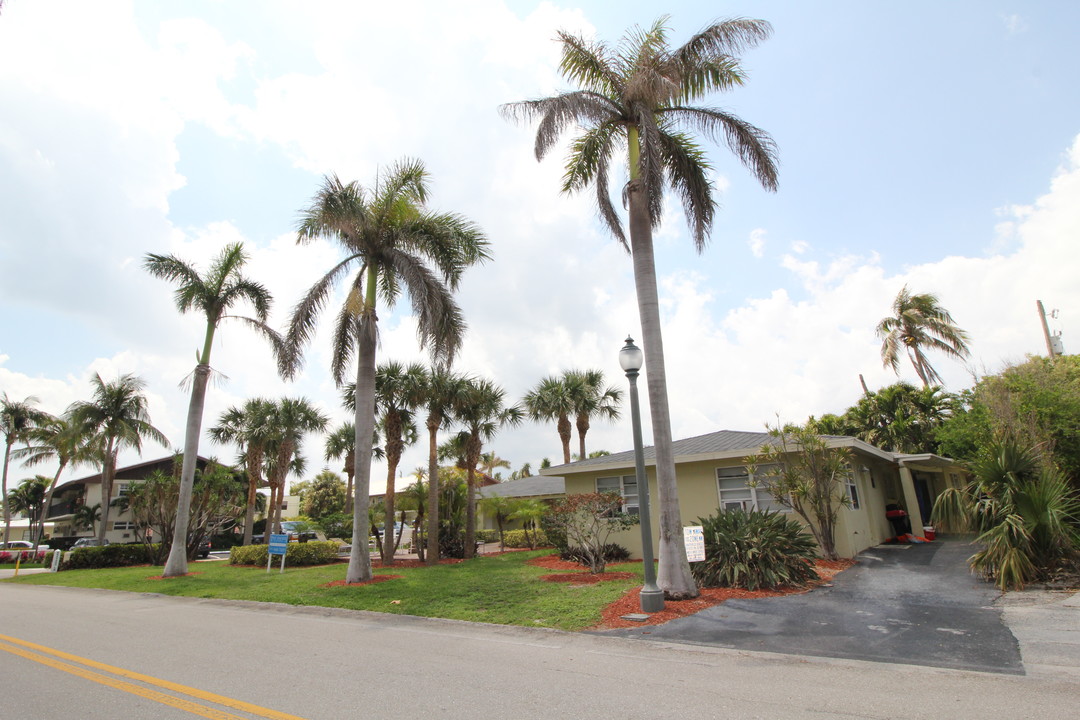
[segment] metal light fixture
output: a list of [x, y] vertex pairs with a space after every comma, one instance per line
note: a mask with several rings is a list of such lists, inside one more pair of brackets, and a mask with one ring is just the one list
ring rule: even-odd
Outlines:
[[640, 594], [640, 607], [643, 612], [652, 613], [664, 610], [664, 592], [656, 585], [656, 572], [654, 564], [648, 482], [645, 471], [639, 403], [637, 388], [637, 378], [643, 363], [643, 353], [633, 342], [632, 337], [627, 337], [625, 346], [621, 349], [619, 357], [620, 365], [625, 372], [630, 384], [630, 399], [635, 462], [635, 471], [639, 503], [639, 518], [642, 536], [644, 575], [644, 584]]

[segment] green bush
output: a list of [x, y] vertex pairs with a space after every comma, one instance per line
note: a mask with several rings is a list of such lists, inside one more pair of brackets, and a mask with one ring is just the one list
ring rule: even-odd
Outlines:
[[558, 549], [561, 555], [569, 550], [569, 542], [566, 535], [565, 529], [558, 523], [550, 512], [543, 514], [540, 520], [540, 528], [549, 543], [557, 549]]
[[[530, 548], [529, 541], [524, 530], [512, 530], [504, 532], [504, 543], [507, 548]], [[542, 530], [530, 530], [529, 535], [533, 540], [536, 547], [546, 547], [550, 545]]]
[[498, 530], [490, 529], [477, 530], [476, 536], [477, 540], [487, 543], [492, 542], [498, 542], [499, 538]]
[[61, 570], [89, 569], [123, 567], [151, 564], [156, 552], [161, 548], [158, 544], [150, 545], [138, 543], [136, 544], [113, 544], [104, 546], [80, 548], [73, 550], [67, 560], [62, 562]]
[[697, 520], [704, 530], [706, 561], [691, 563], [693, 575], [699, 584], [706, 587], [739, 587], [751, 590], [774, 588], [784, 585], [804, 586], [818, 576], [811, 565], [817, 554], [817, 547], [812, 537], [804, 531], [801, 525], [779, 513], [754, 510], [749, 513], [737, 510], [719, 513], [706, 519]]
[[[328, 564], [337, 561], [339, 543], [328, 541], [310, 541], [305, 543], [288, 543], [286, 550], [286, 566], [304, 566]], [[231, 565], [247, 565], [266, 566], [268, 554], [268, 545], [235, 546], [231, 549], [229, 561]], [[275, 557], [275, 562], [280, 562], [280, 558]]]
[[[605, 563], [626, 561], [630, 559], [630, 551], [626, 548], [616, 543], [608, 543], [603, 546], [602, 551], [602, 556]], [[576, 562], [589, 567], [590, 562], [589, 555], [582, 548], [576, 547], [572, 547], [560, 550], [560, 559], [567, 561]]]

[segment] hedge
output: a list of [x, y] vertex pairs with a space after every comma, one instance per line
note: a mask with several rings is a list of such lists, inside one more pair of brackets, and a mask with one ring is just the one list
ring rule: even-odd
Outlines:
[[[322, 565], [335, 562], [338, 558], [339, 544], [331, 541], [310, 541], [305, 543], [288, 543], [286, 550], [286, 565], [293, 566], [301, 566]], [[230, 551], [229, 564], [234, 565], [247, 565], [266, 566], [268, 557], [268, 545], [233, 546]]]
[[89, 569], [123, 567], [151, 564], [154, 548], [148, 545], [140, 544], [113, 544], [104, 546], [80, 548], [71, 551], [70, 556], [61, 564], [61, 570]]
[[[507, 548], [529, 548], [530, 546], [525, 534], [525, 530], [512, 530], [504, 532], [504, 543]], [[532, 538], [536, 547], [548, 547], [550, 544], [542, 530], [529, 530], [529, 537]]]

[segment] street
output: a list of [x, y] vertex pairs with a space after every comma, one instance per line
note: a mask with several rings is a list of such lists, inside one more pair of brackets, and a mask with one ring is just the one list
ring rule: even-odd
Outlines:
[[[185, 710], [23, 657], [3, 643], [0, 664], [5, 689], [0, 716], [6, 719], [37, 718], [196, 717], [276, 717], [237, 709], [241, 702], [300, 718], [536, 718], [601, 716], [673, 718], [696, 717], [782, 718], [827, 717], [898, 718], [945, 716], [959, 718], [1058, 716], [1080, 698], [1073, 678], [1026, 677], [670, 644], [545, 630], [476, 624], [348, 611], [0, 583], [0, 635], [203, 692], [199, 705], [210, 706], [215, 695], [237, 702], [213, 715]], [[128, 684], [148, 687], [146, 682], [126, 678]]]

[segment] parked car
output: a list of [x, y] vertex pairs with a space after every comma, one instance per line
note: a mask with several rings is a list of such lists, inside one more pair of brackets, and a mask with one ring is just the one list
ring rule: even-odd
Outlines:
[[[33, 549], [33, 543], [23, 540], [12, 540], [4, 544], [0, 549], [9, 550], [16, 550]], [[48, 546], [38, 546], [42, 549], [48, 550]]]
[[211, 549], [211, 542], [209, 539], [205, 539], [200, 542], [197, 553], [197, 557], [205, 559], [209, 556]]
[[101, 541], [93, 537], [89, 537], [85, 538], [82, 538], [76, 541], [71, 549], [75, 549], [87, 547], [94, 547], [108, 545], [110, 544], [108, 539]]

